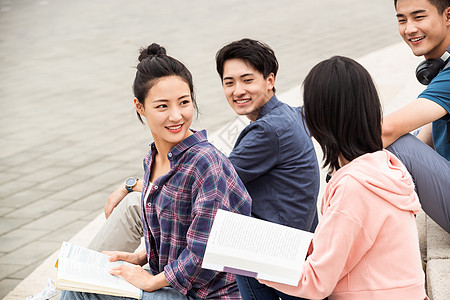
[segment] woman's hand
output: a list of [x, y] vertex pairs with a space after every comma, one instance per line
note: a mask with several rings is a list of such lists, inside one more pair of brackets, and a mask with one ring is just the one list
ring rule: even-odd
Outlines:
[[275, 282], [259, 279], [257, 279], [259, 283], [266, 285], [270, 287], [274, 284], [275, 284]]
[[128, 190], [126, 189], [124, 184], [122, 184], [108, 197], [107, 202], [104, 208], [105, 217], [108, 218], [111, 214], [114, 209], [122, 200], [128, 193]]
[[121, 265], [116, 267], [111, 268], [110, 274], [120, 276], [130, 283], [139, 288], [145, 291], [150, 292], [157, 290], [169, 285], [166, 280], [163, 272], [155, 276], [152, 275], [141, 267], [143, 265], [147, 262], [146, 250], [141, 251], [136, 253], [132, 253], [117, 251], [105, 251], [102, 253], [109, 255], [109, 261], [113, 262], [120, 260], [128, 262], [134, 264], [134, 266], [125, 265]]
[[307, 252], [307, 256], [311, 255], [314, 249], [313, 242], [313, 241], [312, 239]]
[[109, 256], [109, 261], [113, 262], [119, 260], [128, 262], [137, 265], [141, 266], [147, 263], [147, 258], [145, 250], [135, 253], [124, 252], [120, 251], [105, 251], [101, 252]]
[[148, 292], [152, 292], [160, 289], [169, 285], [165, 278], [164, 271], [155, 276], [152, 275], [140, 266], [136, 265], [132, 266], [126, 265], [121, 265], [116, 267], [111, 268], [110, 274], [122, 277], [128, 282], [142, 290]]
[[[259, 283], [260, 283], [275, 289], [287, 294], [295, 296], [295, 291], [295, 287], [290, 285], [274, 282], [260, 279], [257, 279]], [[297, 296], [299, 296], [300, 295], [296, 295]]]
[[[126, 188], [125, 186], [125, 182], [121, 184], [120, 184], [118, 188], [108, 197], [107, 202], [104, 208], [105, 217], [108, 218], [111, 214], [116, 206], [127, 196], [129, 192]], [[138, 179], [136, 184], [132, 189], [132, 190], [138, 192], [142, 192], [143, 186], [143, 181]]]
[[154, 291], [161, 288], [156, 282], [155, 277], [141, 267], [137, 265], [133, 266], [125, 265], [121, 265], [110, 269], [110, 274], [120, 276], [133, 285], [145, 291], [150, 292]]

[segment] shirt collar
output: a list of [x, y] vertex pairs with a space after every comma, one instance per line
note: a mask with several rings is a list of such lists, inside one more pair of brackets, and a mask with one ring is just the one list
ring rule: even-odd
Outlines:
[[[206, 141], [207, 141], [207, 134], [206, 130], [197, 131], [190, 129], [194, 133], [188, 137], [170, 149], [169, 154], [169, 158], [173, 156], [177, 156], [193, 146], [201, 142]], [[154, 141], [151, 145], [152, 152], [156, 153], [157, 151]]]
[[257, 120], [261, 118], [265, 115], [267, 114], [275, 108], [280, 104], [280, 102], [277, 98], [275, 94], [261, 109], [257, 118]]

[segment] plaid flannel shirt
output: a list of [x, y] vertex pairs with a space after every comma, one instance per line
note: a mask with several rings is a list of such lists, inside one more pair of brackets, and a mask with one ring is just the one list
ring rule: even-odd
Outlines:
[[172, 148], [168, 154], [171, 166], [170, 171], [165, 175], [158, 178], [150, 186], [151, 190], [145, 199], [153, 159], [157, 151], [154, 144], [144, 161], [145, 176], [142, 201], [144, 233], [149, 264], [152, 273], [156, 274], [164, 271], [166, 279], [172, 287], [185, 294], [204, 299], [241, 299], [235, 280], [234, 275], [200, 268], [213, 220], [216, 212], [219, 208], [243, 214], [250, 215], [251, 205], [251, 199], [229, 160], [219, 151], [207, 141], [206, 130], [196, 132]]

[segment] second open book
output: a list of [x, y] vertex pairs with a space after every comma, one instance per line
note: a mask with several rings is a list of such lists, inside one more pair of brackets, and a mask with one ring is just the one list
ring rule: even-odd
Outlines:
[[219, 209], [215, 217], [208, 241], [202, 266], [203, 268], [232, 273], [296, 286], [299, 281], [302, 268], [313, 234], [309, 232], [230, 212]]

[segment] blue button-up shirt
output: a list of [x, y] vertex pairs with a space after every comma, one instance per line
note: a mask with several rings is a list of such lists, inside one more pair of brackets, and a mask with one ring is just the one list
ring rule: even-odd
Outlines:
[[262, 108], [256, 121], [252, 122], [241, 132], [229, 157], [239, 176], [244, 183], [252, 199], [252, 215], [258, 218], [313, 232], [317, 224], [317, 211], [316, 204], [319, 188], [319, 168], [312, 141], [307, 132], [303, 123], [301, 108], [293, 108], [273, 97]]
[[[157, 151], [154, 144], [144, 161], [145, 177], [143, 191], [143, 226], [149, 265], [153, 274], [163, 272], [170, 285], [182, 293], [204, 299], [241, 299], [234, 276], [235, 275], [203, 269], [201, 267], [207, 241], [214, 217], [218, 208], [250, 216], [251, 199], [229, 160], [219, 151], [206, 140], [206, 131], [198, 131], [172, 148], [168, 154], [171, 167], [169, 172], [155, 180], [151, 186], [148, 181], [154, 158]], [[147, 188], [151, 189], [147, 196]]]

